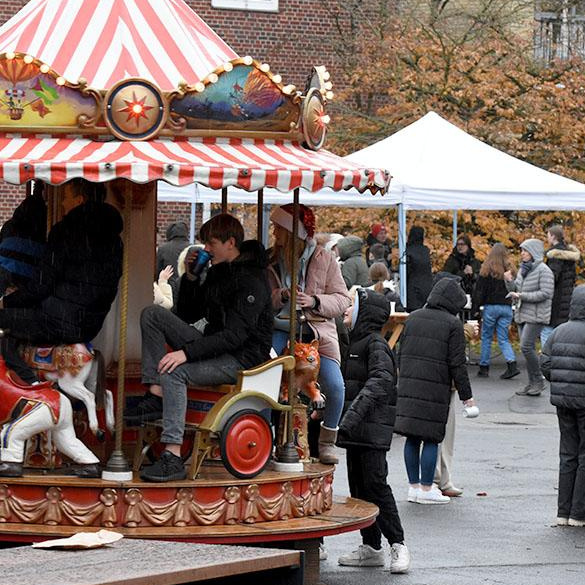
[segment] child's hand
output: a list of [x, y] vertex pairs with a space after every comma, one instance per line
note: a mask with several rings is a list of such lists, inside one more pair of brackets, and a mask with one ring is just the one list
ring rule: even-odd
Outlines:
[[168, 281], [172, 276], [174, 272], [174, 270], [173, 266], [169, 265], [167, 265], [159, 274], [158, 283], [164, 282], [168, 282]]

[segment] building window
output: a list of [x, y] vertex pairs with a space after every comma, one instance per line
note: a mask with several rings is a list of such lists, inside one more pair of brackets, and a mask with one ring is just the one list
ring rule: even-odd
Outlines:
[[278, 12], [279, 6], [279, 0], [211, 0], [211, 4], [213, 8], [259, 11], [274, 12]]
[[585, 0], [550, 0], [537, 2], [537, 8], [535, 14], [536, 25], [535, 30], [535, 53], [536, 57], [545, 61], [550, 61], [554, 59], [566, 59], [576, 56], [585, 57]]

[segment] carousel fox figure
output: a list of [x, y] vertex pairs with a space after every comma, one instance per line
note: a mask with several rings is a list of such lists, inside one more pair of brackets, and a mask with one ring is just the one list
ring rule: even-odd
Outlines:
[[[317, 409], [324, 408], [325, 398], [321, 393], [317, 380], [320, 367], [319, 344], [318, 340], [314, 340], [309, 343], [305, 343], [299, 342], [295, 343], [295, 349], [294, 353], [295, 361], [295, 383], [297, 392], [304, 394], [311, 401], [311, 405]], [[289, 393], [288, 384], [286, 378], [282, 384], [281, 393], [281, 399], [286, 402], [289, 398]], [[285, 356], [290, 353], [289, 348], [284, 351]]]

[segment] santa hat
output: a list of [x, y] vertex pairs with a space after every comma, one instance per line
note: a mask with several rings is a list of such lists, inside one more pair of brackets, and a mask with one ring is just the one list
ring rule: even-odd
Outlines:
[[[315, 217], [313, 211], [303, 204], [299, 204], [299, 220], [297, 234], [299, 238], [303, 240], [312, 239], [315, 232]], [[271, 221], [292, 233], [293, 225], [293, 204], [286, 204], [275, 209], [271, 215]]]

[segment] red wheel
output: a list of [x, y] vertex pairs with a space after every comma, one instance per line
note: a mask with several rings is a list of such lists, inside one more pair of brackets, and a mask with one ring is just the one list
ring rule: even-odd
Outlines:
[[247, 479], [255, 477], [265, 468], [272, 454], [273, 440], [272, 430], [267, 420], [255, 410], [243, 410], [232, 415], [225, 425], [221, 433], [220, 447], [222, 460], [227, 470], [234, 476], [241, 479]]

